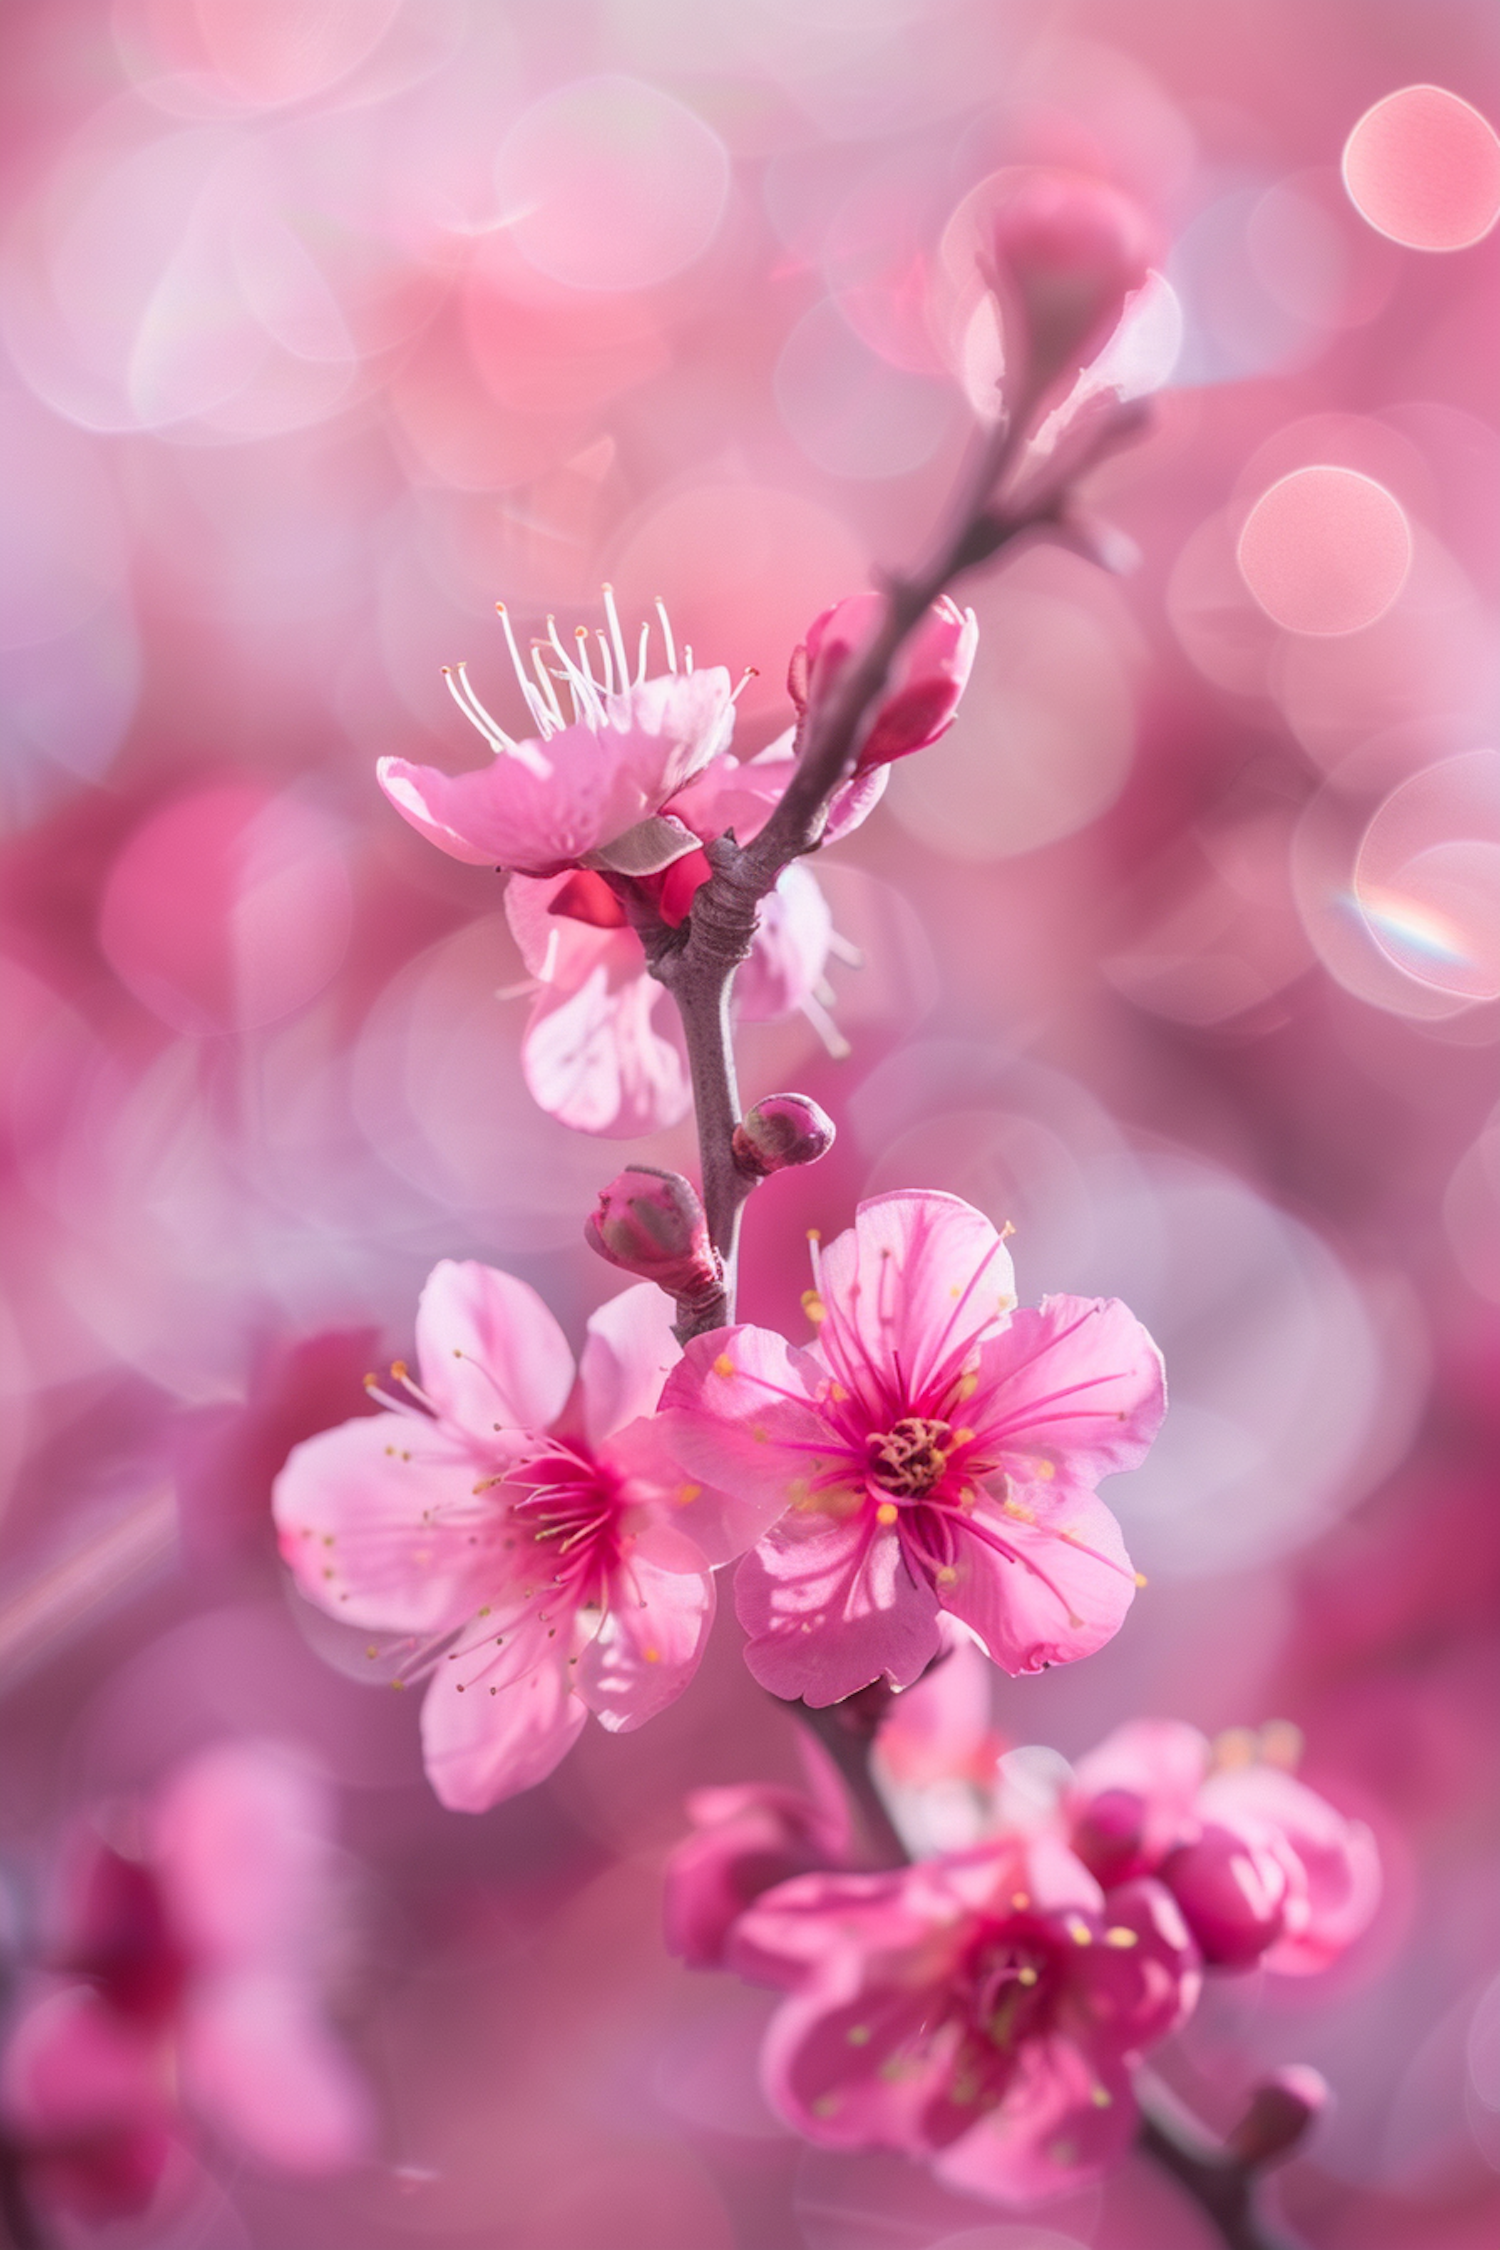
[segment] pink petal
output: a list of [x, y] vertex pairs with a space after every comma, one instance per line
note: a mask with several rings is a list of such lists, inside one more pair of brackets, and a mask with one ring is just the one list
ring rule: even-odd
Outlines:
[[1263, 1959], [1265, 1968], [1282, 1974], [1307, 1975], [1329, 1965], [1367, 1928], [1379, 1904], [1382, 1882], [1378, 1850], [1366, 1824], [1348, 1819], [1291, 1774], [1263, 1763], [1214, 1773], [1199, 1798], [1202, 1814], [1234, 1825], [1256, 1820], [1275, 1832], [1302, 1872], [1304, 1895], [1300, 1910]]
[[937, 2157], [932, 2168], [944, 2185], [1006, 2205], [1027, 2205], [1076, 2191], [1123, 2157], [1133, 2137], [1138, 2117], [1127, 2071], [1114, 2060], [1096, 2061], [1062, 2037], [1027, 2042], [1018, 2051], [1016, 2071], [1001, 2102]]
[[22, 2140], [66, 2142], [108, 2132], [150, 2132], [172, 2114], [160, 2036], [126, 2019], [107, 2006], [91, 1986], [81, 1983], [51, 1983], [13, 2019], [0, 2071], [0, 2114]]
[[603, 962], [615, 979], [638, 970], [642, 957], [639, 937], [628, 928], [603, 927], [551, 910], [554, 900], [579, 878], [571, 871], [554, 877], [538, 879], [513, 874], [507, 883], [504, 898], [506, 917], [530, 975], [569, 992], [579, 989], [596, 966]]
[[736, 1013], [748, 1021], [765, 1021], [790, 1012], [814, 992], [823, 976], [832, 929], [832, 913], [813, 875], [795, 862], [783, 871], [773, 891], [760, 903], [752, 952], [736, 974], [733, 996]]
[[1135, 1465], [1149, 1448], [1166, 1410], [1161, 1354], [1140, 1322], [1120, 1301], [1056, 1296], [1016, 1313], [1008, 1329], [985, 1343], [971, 1416], [983, 1439], [997, 1445], [1012, 1468], [1011, 1455], [1030, 1456], [1088, 1482]]
[[750, 1981], [797, 1990], [837, 1948], [890, 1953], [920, 1945], [928, 1933], [932, 1916], [923, 1914], [907, 1870], [875, 1873], [820, 1871], [795, 1876], [766, 1891], [742, 1915], [727, 1939], [726, 1964]]
[[1135, 1578], [1116, 1520], [1092, 1492], [1065, 1485], [1047, 1487], [1042, 1501], [1033, 1489], [1026, 1501], [1038, 1520], [1028, 1522], [982, 1502], [975, 1521], [1003, 1540], [1015, 1559], [997, 1553], [959, 1521], [955, 1525], [955, 1579], [941, 1588], [942, 1603], [974, 1630], [996, 1663], [1015, 1677], [1093, 1653], [1117, 1632], [1136, 1592]]
[[[828, 1801], [775, 1785], [756, 1783], [692, 1792], [687, 1805], [696, 1830], [673, 1849], [666, 1866], [663, 1902], [667, 1949], [694, 1967], [723, 1967], [729, 1935], [749, 1907], [770, 1889], [809, 1869], [840, 1865], [850, 1846], [847, 1803], [836, 1773], [825, 1759], [832, 1788]], [[757, 1968], [740, 1970], [759, 1981]], [[766, 1981], [780, 1981], [774, 1972]]]
[[696, 779], [671, 801], [670, 812], [690, 827], [702, 842], [709, 842], [731, 830], [742, 846], [756, 836], [783, 795], [795, 768], [790, 730], [747, 763], [728, 755], [714, 760]]
[[499, 1508], [484, 1526], [473, 1522], [476, 1464], [456, 1451], [452, 1437], [425, 1417], [386, 1414], [354, 1420], [296, 1446], [272, 1489], [281, 1552], [305, 1597], [345, 1622], [366, 1628], [426, 1635], [456, 1627], [482, 1601], [503, 1519]]
[[328, 1789], [317, 1775], [276, 1746], [244, 1740], [206, 1751], [175, 1772], [151, 1809], [151, 1856], [164, 1890], [174, 1930], [197, 1960], [232, 1966], [305, 1957], [325, 1907], [332, 1811]]
[[543, 1627], [531, 1667], [500, 1686], [462, 1666], [467, 1681], [463, 1686], [441, 1666], [424, 1697], [421, 1720], [424, 1761], [429, 1780], [441, 1803], [451, 1810], [479, 1812], [547, 1778], [566, 1754], [587, 1719], [587, 1707], [571, 1689], [568, 1635], [559, 1627], [557, 1640], [548, 1642]]
[[809, 1517], [793, 1531], [775, 1531], [741, 1561], [736, 1579], [736, 1611], [750, 1638], [744, 1657], [753, 1677], [773, 1694], [820, 1707], [840, 1701], [883, 1675], [898, 1687], [910, 1686], [938, 1651], [938, 1604], [930, 1586], [909, 1577], [896, 1533], [877, 1529], [862, 1516], [842, 1523]]
[[816, 1470], [836, 1460], [833, 1436], [811, 1395], [828, 1382], [825, 1368], [811, 1353], [793, 1347], [774, 1331], [746, 1326], [721, 1329], [692, 1340], [670, 1376], [660, 1399], [664, 1433], [686, 1472], [730, 1494], [758, 1523], [752, 1538], [778, 1518]]
[[556, 1419], [572, 1387], [575, 1365], [565, 1337], [540, 1295], [524, 1281], [479, 1262], [443, 1260], [432, 1270], [419, 1299], [415, 1335], [423, 1386], [440, 1414], [474, 1438], [482, 1450], [494, 1450], [498, 1430], [544, 1431]]
[[598, 961], [578, 989], [546, 988], [536, 1003], [522, 1043], [522, 1066], [528, 1088], [540, 1107], [574, 1129], [614, 1137], [630, 1137], [668, 1128], [687, 1114], [691, 1099], [681, 1027], [667, 993], [647, 973], [638, 940], [629, 932], [638, 959], [632, 972], [622, 973], [610, 962]]
[[1139, 1720], [1126, 1722], [1077, 1763], [1067, 1805], [1078, 1851], [1105, 1881], [1119, 1881], [1154, 1869], [1166, 1853], [1198, 1833], [1197, 1797], [1209, 1764], [1209, 1744], [1199, 1730], [1179, 1721]]
[[[914, 1412], [914, 1401], [949, 1369], [955, 1375], [976, 1340], [1000, 1334], [1014, 1301], [1014, 1275], [1009, 1254], [990, 1220], [958, 1197], [931, 1191], [896, 1191], [860, 1204], [854, 1226], [821, 1252], [820, 1291], [827, 1314], [822, 1340], [836, 1369], [874, 1409], [898, 1402], [897, 1412]], [[863, 1367], [874, 1377], [856, 1385], [853, 1379]]]
[[1255, 1822], [1230, 1826], [1208, 1819], [1195, 1839], [1169, 1854], [1160, 1867], [1161, 1882], [1169, 1886], [1206, 1961], [1221, 1968], [1244, 1969], [1257, 1962], [1286, 1926], [1301, 1886], [1295, 1879], [1298, 1871], [1278, 1852], [1276, 1835]]
[[591, 1314], [580, 1362], [585, 1433], [594, 1447], [638, 1417], [655, 1413], [666, 1379], [682, 1354], [672, 1332], [675, 1307], [655, 1283], [645, 1282], [622, 1291]]
[[1074, 1988], [1069, 1997], [1069, 2015], [1084, 2028], [1084, 2042], [1093, 2052], [1111, 2049], [1121, 2057], [1137, 2054], [1167, 2036], [1190, 2014], [1199, 1996], [1202, 1982], [1198, 1954], [1178, 1903], [1160, 1881], [1145, 1879], [1109, 1889], [1102, 1903], [1102, 1931], [1096, 1926], [1093, 1943], [1074, 1954]]
[[614, 1604], [596, 1635], [578, 1657], [575, 1683], [578, 1694], [610, 1732], [633, 1731], [677, 1698], [696, 1671], [714, 1614], [713, 1579], [668, 1572], [636, 1557], [618, 1572]]
[[885, 2146], [917, 2152], [923, 2147], [918, 2118], [929, 2100], [940, 2093], [952, 2070], [956, 2028], [934, 2023], [933, 1983], [912, 1973], [881, 1975], [872, 1959], [848, 1949], [828, 1957], [811, 1982], [777, 2010], [762, 2048], [763, 2083], [769, 2101], [801, 2135], [821, 2145], [846, 2148]]
[[180, 2057], [184, 2098], [200, 2116], [268, 2164], [297, 2173], [317, 2174], [347, 2168], [371, 2151], [375, 2122], [368, 2092], [352, 2064], [319, 2017], [302, 1982], [286, 1972], [258, 1969], [231, 1972], [204, 1981], [195, 1991], [182, 2027]]
[[821, 843], [828, 846], [838, 842], [862, 825], [883, 797], [890, 778], [890, 764], [882, 764], [856, 774], [833, 799]]

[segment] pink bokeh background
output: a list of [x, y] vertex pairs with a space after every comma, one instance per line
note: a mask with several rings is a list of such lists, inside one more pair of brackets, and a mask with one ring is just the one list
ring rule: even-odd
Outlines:
[[156, 2211], [109, 2234], [123, 2250], [595, 2250], [1205, 2250], [1203, 2221], [1142, 2164], [1033, 2221], [949, 2195], [897, 2160], [805, 2149], [766, 2110], [753, 2071], [767, 2000], [665, 1957], [659, 1874], [691, 1787], [797, 1773], [789, 1725], [748, 1679], [729, 1602], [692, 1691], [638, 1736], [585, 1735], [551, 1782], [478, 1818], [443, 1813], [420, 1776], [413, 1698], [371, 1685], [275, 1563], [268, 1487], [290, 1444], [359, 1410], [363, 1369], [408, 1348], [417, 1289], [439, 1257], [483, 1257], [537, 1286], [574, 1340], [617, 1278], [582, 1245], [581, 1220], [624, 1159], [692, 1168], [688, 1126], [619, 1148], [540, 1113], [521, 1079], [524, 973], [494, 876], [444, 860], [402, 825], [373, 785], [376, 756], [474, 764], [438, 667], [461, 660], [503, 722], [522, 724], [494, 611], [596, 625], [603, 579], [637, 620], [659, 593], [701, 662], [750, 667], [736, 745], [759, 749], [787, 726], [786, 659], [816, 612], [922, 548], [973, 427], [944, 331], [943, 230], [996, 166], [1041, 160], [1091, 170], [1142, 200], [1169, 241], [1155, 430], [1091, 479], [1088, 504], [1140, 550], [1127, 577], [1043, 547], [970, 584], [981, 648], [959, 721], [816, 872], [858, 964], [829, 968], [842, 1060], [800, 1014], [743, 1035], [746, 1094], [803, 1086], [839, 1124], [828, 1160], [768, 1184], [749, 1213], [743, 1309], [801, 1339], [806, 1227], [839, 1230], [864, 1192], [942, 1187], [1013, 1223], [1020, 1292], [1120, 1293], [1163, 1343], [1174, 1406], [1149, 1464], [1108, 1493], [1149, 1583], [1115, 1642], [1085, 1664], [995, 1689], [1000, 1734], [1078, 1755], [1126, 1715], [1298, 1725], [1312, 1784], [1377, 1831], [1388, 1883], [1376, 1928], [1322, 1979], [1221, 1981], [1163, 2067], [1207, 2119], [1225, 2125], [1257, 2072], [1304, 2061], [1335, 2084], [1338, 2107], [1284, 2179], [1284, 2206], [1317, 2250], [1479, 2250], [1500, 2217], [1500, 1938], [1495, 1907], [1500, 1261], [1500, 752], [1494, 730], [1500, 450], [1495, 401], [1500, 96], [1488, 10], [1464, 0], [1187, 5], [1187, 0], [576, 0], [58, 0], [0, 23], [0, 747], [5, 805], [0, 1840], [7, 1947], [39, 1943], [68, 1840], [222, 1742], [289, 1745], [338, 1791], [331, 2005], [380, 2115], [377, 2156], [335, 2179], [288, 2180], [220, 2137], [185, 2138]]

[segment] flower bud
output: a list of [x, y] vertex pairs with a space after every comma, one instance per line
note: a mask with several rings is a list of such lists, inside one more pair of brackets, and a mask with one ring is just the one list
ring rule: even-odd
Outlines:
[[1032, 404], [1062, 376], [1076, 372], [1093, 359], [1119, 323], [1128, 298], [1144, 283], [1150, 266], [1151, 242], [1146, 217], [1131, 200], [1101, 180], [1064, 170], [1020, 169], [996, 177], [997, 199], [985, 211], [979, 245], [980, 268], [1001, 302], [1008, 357], [1018, 363], [1008, 384]]
[[1210, 1820], [1197, 1840], [1172, 1852], [1161, 1865], [1158, 1875], [1172, 1892], [1207, 1964], [1232, 1969], [1249, 1967], [1281, 1936], [1291, 1887], [1286, 1867], [1266, 1840]]
[[723, 1286], [722, 1264], [711, 1242], [702, 1205], [692, 1185], [679, 1174], [639, 1164], [628, 1168], [600, 1191], [598, 1208], [585, 1223], [586, 1240], [608, 1262], [657, 1284], [679, 1300], [709, 1295]]
[[798, 1093], [770, 1095], [755, 1105], [733, 1131], [733, 1153], [741, 1170], [763, 1176], [783, 1169], [815, 1162], [829, 1151], [836, 1135], [833, 1122], [816, 1102]]
[[1280, 2070], [1253, 2091], [1247, 2113], [1226, 2139], [1226, 2152], [1247, 2168], [1260, 2168], [1289, 2157], [1330, 2102], [1330, 2091], [1321, 2074], [1308, 2066], [1292, 2065]]
[[[931, 745], [950, 727], [974, 660], [978, 636], [977, 620], [944, 596], [931, 606], [897, 653], [884, 690], [864, 738], [854, 770], [856, 775]], [[787, 687], [800, 716], [817, 697], [826, 696], [851, 659], [873, 640], [886, 610], [882, 596], [866, 591], [846, 598], [817, 617], [791, 658]]]

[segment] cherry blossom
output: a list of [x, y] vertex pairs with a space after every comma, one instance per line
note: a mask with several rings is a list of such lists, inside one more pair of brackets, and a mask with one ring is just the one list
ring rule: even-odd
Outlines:
[[274, 1503], [282, 1550], [303, 1595], [354, 1626], [405, 1637], [413, 1670], [431, 1671], [422, 1711], [423, 1756], [434, 1791], [450, 1809], [478, 1811], [545, 1778], [565, 1755], [591, 1711], [611, 1732], [635, 1729], [677, 1697], [696, 1669], [714, 1609], [711, 1565], [730, 1559], [758, 1536], [773, 1511], [686, 1483], [649, 1418], [675, 1353], [669, 1301], [649, 1282], [623, 1292], [590, 1317], [574, 1413], [563, 1415], [575, 1379], [571, 1352], [551, 1312], [523, 1281], [478, 1263], [441, 1262], [422, 1291], [415, 1328], [420, 1382], [397, 1362], [394, 1393], [375, 1392], [390, 1412], [347, 1422], [296, 1447], [277, 1481]]
[[144, 2208], [152, 2199], [176, 2135], [195, 2120], [267, 2164], [303, 2174], [336, 2170], [360, 2160], [372, 2141], [372, 2116], [367, 2091], [320, 2012], [316, 1954], [328, 1913], [329, 1803], [316, 1777], [269, 1744], [242, 1742], [208, 1750], [167, 1779], [126, 1845], [90, 1835], [78, 1850], [63, 1899], [56, 1966], [23, 2001], [0, 2068], [0, 2118], [39, 2196], [100, 2220]]
[[1258, 1962], [1273, 1972], [1302, 1976], [1328, 1966], [1368, 1926], [1380, 1898], [1380, 1868], [1374, 1840], [1365, 1824], [1347, 1818], [1273, 1759], [1258, 1754], [1254, 1737], [1230, 1736], [1221, 1762], [1198, 1730], [1180, 1722], [1149, 1720], [1126, 1723], [1080, 1763], [1063, 1807], [1074, 1848], [1107, 1885], [1150, 1872], [1172, 1889], [1207, 1962], [1231, 1969]]
[[[951, 725], [972, 668], [978, 642], [978, 626], [973, 610], [962, 611], [946, 595], [935, 602], [895, 658], [885, 689], [876, 701], [860, 745], [855, 774], [862, 776], [938, 741]], [[864, 592], [843, 599], [816, 618], [791, 660], [787, 686], [800, 713], [828, 694], [851, 660], [873, 639], [885, 615], [886, 603], [878, 593]]]
[[790, 1991], [768, 2030], [762, 2060], [767, 2096], [800, 2134], [835, 2148], [890, 2147], [927, 2160], [945, 2185], [1004, 2203], [1027, 2204], [1083, 2186], [1127, 2151], [1137, 2122], [1129, 2066], [1180, 2022], [1196, 2002], [1197, 1953], [1173, 1899], [1158, 1883], [1142, 1879], [1106, 1895], [1088, 1871], [1055, 1839], [1004, 1840], [885, 1874], [811, 1874], [766, 1892], [733, 1926], [726, 1949], [732, 1967]]
[[1009, 345], [1018, 363], [1018, 397], [1030, 404], [1061, 377], [1072, 377], [1093, 358], [1117, 327], [1130, 296], [1146, 282], [1153, 245], [1149, 225], [1140, 207], [1105, 181], [1081, 173], [1041, 168], [1020, 168], [998, 175], [981, 234], [980, 261], [1000, 300]]
[[[727, 747], [734, 723], [734, 691], [725, 668], [694, 669], [687, 649], [680, 667], [665, 609], [660, 612], [668, 672], [647, 679], [648, 631], [643, 630], [633, 674], [612, 596], [605, 590], [609, 632], [597, 635], [597, 676], [586, 630], [580, 627], [570, 655], [549, 619], [549, 646], [535, 646], [534, 680], [528, 676], [503, 606], [500, 611], [522, 694], [538, 732], [536, 738], [512, 738], [480, 702], [461, 664], [446, 675], [453, 697], [496, 754], [489, 766], [453, 776], [391, 756], [378, 761], [379, 783], [402, 816], [438, 847], [462, 861], [543, 876], [588, 863], [642, 875], [661, 869], [694, 846], [681, 822], [660, 818], [671, 799]], [[572, 717], [565, 715], [556, 690], [560, 684], [570, 698]]]
[[665, 1871], [664, 1916], [668, 1948], [693, 1968], [722, 1967], [729, 1935], [751, 1904], [767, 1890], [798, 1874], [848, 1865], [853, 1845], [846, 1799], [837, 1771], [816, 1744], [804, 1739], [800, 1746], [809, 1786], [805, 1793], [779, 1784], [753, 1783], [696, 1789], [685, 1805], [693, 1830], [672, 1852]]
[[903, 1190], [861, 1204], [854, 1227], [814, 1258], [817, 1286], [808, 1299], [819, 1342], [805, 1351], [756, 1326], [728, 1327], [693, 1340], [663, 1393], [664, 1430], [688, 1471], [753, 1503], [790, 1505], [738, 1573], [737, 1600], [752, 1674], [775, 1694], [826, 1706], [885, 1675], [897, 1688], [911, 1685], [940, 1648], [940, 1612], [961, 1618], [1003, 1668], [1021, 1674], [1091, 1653], [1117, 1630], [1137, 1586], [1116, 1522], [1094, 1491], [1099, 1478], [1142, 1458], [1165, 1410], [1161, 1357], [1140, 1323], [1118, 1302], [1054, 1296], [1035, 1309], [1016, 1309], [1010, 1256], [992, 1223], [956, 1196]]

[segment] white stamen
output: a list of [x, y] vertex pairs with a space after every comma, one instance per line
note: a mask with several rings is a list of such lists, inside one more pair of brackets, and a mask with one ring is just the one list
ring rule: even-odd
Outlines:
[[541, 691], [557, 727], [561, 728], [567, 726], [551, 678], [543, 662], [541, 652], [542, 644], [534, 640], [531, 644], [531, 658], [537, 677], [541, 684]]
[[758, 667], [748, 667], [733, 690], [730, 699], [732, 703], [737, 703], [738, 699], [750, 680], [758, 676]]
[[554, 979], [561, 938], [561, 928], [555, 923], [549, 932], [543, 962], [539, 973], [538, 982], [543, 985], [551, 983]]
[[630, 668], [614, 598], [613, 587], [606, 582], [601, 590], [622, 689], [629, 685]]
[[502, 624], [516, 676], [528, 709], [545, 741], [553, 730], [551, 717], [544, 702], [539, 700], [534, 686], [527, 676], [505, 604], [498, 601], [496, 609]]
[[466, 666], [460, 663], [449, 677], [450, 690], [466, 714], [486, 737], [497, 752], [514, 758], [536, 778], [545, 780], [551, 777], [552, 766], [539, 749], [527, 742], [515, 740], [506, 734], [483, 705], [467, 676]]
[[862, 968], [865, 964], [865, 955], [861, 949], [836, 931], [830, 931], [827, 943], [829, 952], [844, 965], [854, 969]]
[[668, 671], [675, 675], [678, 668], [674, 641], [669, 619], [663, 599], [657, 595], [654, 604], [661, 626], [666, 651]]
[[693, 669], [692, 650], [690, 645], [685, 645], [683, 652], [682, 668], [683, 674], [691, 674]]
[[604, 695], [614, 694], [614, 668], [610, 646], [603, 632], [596, 629], [595, 637], [599, 646]]
[[845, 1060], [852, 1054], [852, 1048], [824, 1006], [812, 995], [807, 995], [799, 1002], [800, 1010], [818, 1034], [830, 1056], [837, 1060]]
[[650, 626], [648, 621], [641, 628], [636, 679], [636, 685], [643, 684], [646, 674]]

